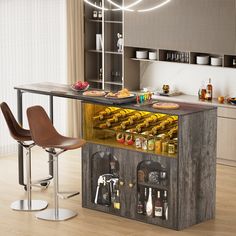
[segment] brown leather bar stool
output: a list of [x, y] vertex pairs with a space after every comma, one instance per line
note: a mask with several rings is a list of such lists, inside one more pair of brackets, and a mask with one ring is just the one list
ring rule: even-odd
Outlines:
[[53, 156], [53, 165], [54, 187], [54, 208], [46, 210], [35, 215], [37, 218], [46, 220], [57, 221], [66, 220], [73, 217], [77, 215], [77, 213], [67, 209], [63, 209], [59, 208], [59, 197], [66, 199], [74, 196], [79, 194], [79, 192], [71, 193], [65, 193], [59, 192], [58, 175], [58, 156], [62, 153], [68, 150], [76, 149], [81, 147], [85, 144], [84, 140], [76, 138], [72, 138], [63, 136], [57, 132], [47, 114], [44, 109], [40, 106], [34, 106], [27, 109], [27, 113], [32, 139], [34, 140], [35, 144], [43, 148]]
[[7, 104], [4, 102], [0, 104], [0, 107], [3, 114], [12, 137], [14, 139], [23, 147], [26, 149], [26, 155], [27, 185], [26, 184], [27, 191], [27, 200], [18, 200], [14, 202], [10, 205], [13, 210], [26, 211], [35, 211], [42, 210], [46, 208], [48, 204], [46, 201], [38, 200], [32, 200], [32, 196], [31, 191], [32, 186], [36, 184], [48, 183], [49, 179], [51, 179], [51, 177], [44, 179], [32, 182], [31, 177], [31, 148], [35, 145], [31, 137], [30, 131], [22, 128], [18, 123], [16, 120]]

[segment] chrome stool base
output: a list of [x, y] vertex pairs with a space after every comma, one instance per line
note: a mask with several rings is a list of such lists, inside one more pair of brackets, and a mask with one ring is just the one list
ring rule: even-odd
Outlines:
[[57, 215], [55, 209], [48, 209], [39, 213], [36, 214], [36, 217], [39, 219], [51, 221], [64, 221], [74, 217], [77, 216], [77, 213], [70, 210], [66, 209], [59, 208], [58, 210], [58, 214]]
[[44, 209], [47, 208], [48, 204], [46, 201], [38, 200], [31, 200], [31, 204], [29, 204], [28, 200], [20, 200], [16, 201], [11, 204], [11, 208], [12, 210], [21, 211], [39, 211]]

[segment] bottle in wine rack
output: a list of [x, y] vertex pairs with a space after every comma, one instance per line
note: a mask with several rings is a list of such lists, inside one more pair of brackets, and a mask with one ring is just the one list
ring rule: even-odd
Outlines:
[[163, 216], [163, 210], [161, 198], [159, 189], [157, 192], [157, 194], [154, 207], [154, 216], [157, 217], [162, 218]]
[[108, 107], [106, 108], [105, 109], [105, 110], [99, 112], [98, 115], [93, 117], [93, 120], [104, 120], [106, 117], [111, 115], [114, 114], [118, 113], [121, 109], [120, 108], [112, 107]]
[[111, 127], [113, 123], [114, 124], [115, 124], [119, 121], [117, 117], [115, 116], [111, 117], [113, 118], [107, 119], [106, 123], [107, 127]]
[[146, 215], [147, 214], [146, 211], [147, 207], [148, 195], [148, 188], [144, 188], [144, 197], [143, 206], [144, 204], [143, 210], [143, 214]]

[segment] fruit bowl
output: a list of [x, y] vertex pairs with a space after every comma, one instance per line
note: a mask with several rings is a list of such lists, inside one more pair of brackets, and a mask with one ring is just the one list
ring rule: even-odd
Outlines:
[[74, 91], [79, 91], [83, 92], [87, 90], [88, 90], [88, 89], [90, 85], [89, 86], [88, 82], [77, 81], [76, 83], [71, 85], [71, 89]]

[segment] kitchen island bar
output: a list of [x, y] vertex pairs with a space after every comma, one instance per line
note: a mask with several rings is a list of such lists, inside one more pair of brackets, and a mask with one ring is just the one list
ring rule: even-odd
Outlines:
[[161, 110], [155, 109], [150, 105], [139, 107], [135, 103], [125, 104], [117, 104], [112, 99], [87, 97], [78, 92], [72, 91], [68, 85], [62, 85], [47, 83], [41, 83], [14, 87], [18, 92], [18, 117], [22, 116], [22, 93], [27, 92], [48, 95], [51, 102], [51, 113], [53, 113], [53, 97], [61, 97], [82, 100], [83, 136], [87, 142], [82, 151], [82, 206], [88, 208], [173, 229], [180, 230], [195, 224], [215, 218], [216, 148], [217, 110], [214, 106], [204, 106], [179, 103], [180, 108], [176, 110]]

